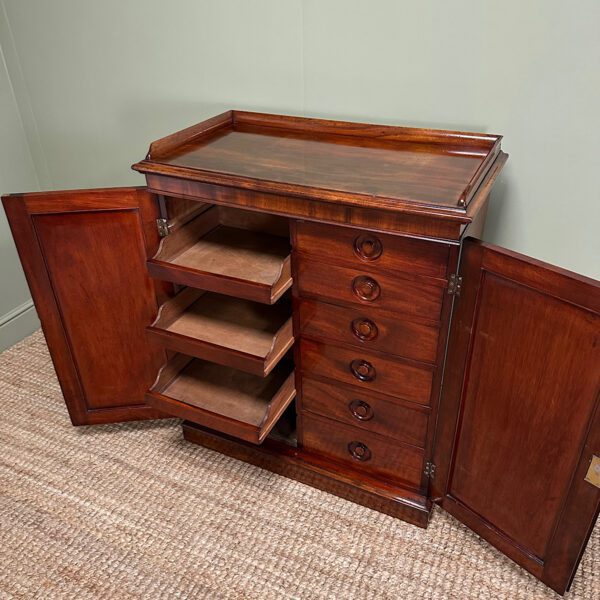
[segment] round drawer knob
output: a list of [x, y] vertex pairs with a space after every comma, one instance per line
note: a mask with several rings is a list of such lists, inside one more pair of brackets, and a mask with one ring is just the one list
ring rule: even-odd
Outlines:
[[355, 337], [362, 341], [367, 341], [374, 340], [378, 334], [378, 329], [376, 324], [368, 318], [355, 318], [351, 324], [351, 331]]
[[371, 457], [371, 452], [369, 448], [364, 444], [357, 441], [353, 441], [348, 444], [348, 450], [351, 456], [355, 459], [361, 461], [368, 461]]
[[367, 421], [373, 418], [374, 412], [371, 406], [367, 402], [357, 399], [350, 402], [348, 406], [352, 415], [357, 419], [361, 421]]
[[357, 276], [352, 282], [352, 286], [353, 292], [359, 299], [367, 301], [374, 301], [379, 297], [381, 290], [377, 281], [369, 276]]
[[369, 382], [374, 380], [376, 376], [376, 371], [372, 364], [366, 360], [360, 359], [354, 359], [350, 364], [350, 370], [354, 377], [364, 382]]
[[363, 260], [372, 261], [378, 259], [381, 255], [383, 251], [383, 247], [381, 241], [376, 236], [369, 234], [364, 234], [355, 238], [354, 243], [354, 251], [357, 256]]

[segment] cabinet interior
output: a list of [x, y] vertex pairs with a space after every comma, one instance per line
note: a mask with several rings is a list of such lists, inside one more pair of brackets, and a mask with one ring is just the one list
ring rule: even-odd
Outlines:
[[[186, 286], [161, 306], [156, 319], [147, 329], [149, 336], [171, 352], [177, 352], [162, 369], [148, 395], [149, 402], [158, 408], [252, 443], [262, 443], [295, 395], [293, 366], [289, 351], [294, 342], [290, 293], [285, 293], [291, 284], [289, 226], [287, 218], [201, 203], [196, 208], [185, 199], [163, 198], [163, 213], [168, 216], [169, 231], [148, 267], [162, 265], [160, 275], [168, 281], [170, 273], [183, 266], [187, 271]], [[260, 286], [267, 296], [255, 293]]]
[[193, 218], [186, 222], [179, 221], [173, 225], [171, 233], [163, 239], [155, 256], [148, 261], [148, 268], [151, 275], [164, 280], [270, 304], [275, 303], [292, 285], [290, 258], [290, 249], [287, 220], [273, 215], [265, 216], [227, 207], [203, 205], [200, 213], [188, 212]]
[[183, 355], [177, 354], [163, 367], [154, 385], [147, 394], [148, 400], [158, 408], [167, 409], [174, 415], [207, 425], [212, 428], [254, 443], [261, 443], [268, 434], [279, 417], [295, 396], [293, 364], [289, 361], [284, 361], [266, 377], [257, 376], [229, 367]]
[[157, 319], [148, 329], [148, 333], [167, 348], [173, 347], [178, 348], [185, 342], [187, 352], [200, 358], [212, 359], [214, 350], [229, 351], [228, 362], [257, 375], [267, 375], [295, 342], [292, 327], [291, 306], [289, 298], [283, 298], [273, 306], [187, 287], [160, 307]]

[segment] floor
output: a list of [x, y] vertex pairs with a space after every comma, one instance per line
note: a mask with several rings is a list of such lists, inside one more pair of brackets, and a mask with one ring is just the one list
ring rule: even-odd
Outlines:
[[[449, 516], [437, 510], [427, 531], [183, 441], [178, 421], [76, 428], [70, 425], [43, 337], [39, 332], [0, 355], [0, 598], [99, 599], [121, 600], [130, 598], [291, 599], [541, 599], [560, 598]], [[600, 598], [600, 528], [595, 530], [567, 600]]]

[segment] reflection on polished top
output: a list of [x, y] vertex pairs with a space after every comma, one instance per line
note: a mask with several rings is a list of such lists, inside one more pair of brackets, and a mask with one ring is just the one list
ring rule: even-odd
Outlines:
[[177, 175], [211, 183], [217, 174], [240, 178], [249, 189], [286, 193], [295, 186], [305, 194], [340, 193], [341, 197], [330, 200], [344, 202], [344, 195], [385, 199], [448, 208], [464, 207], [500, 150], [501, 136], [339, 122], [230, 111], [220, 116], [158, 141], [152, 144], [148, 158], [134, 167], [140, 171], [169, 175], [169, 167], [178, 169]]

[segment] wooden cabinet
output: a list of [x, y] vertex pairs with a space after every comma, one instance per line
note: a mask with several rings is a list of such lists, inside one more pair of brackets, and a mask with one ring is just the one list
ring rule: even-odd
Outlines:
[[425, 527], [436, 502], [537, 577], [562, 594], [571, 581], [600, 507], [600, 491], [587, 474], [594, 456], [600, 455], [600, 285], [593, 281], [477, 241], [485, 216], [490, 189], [506, 161], [499, 136], [349, 123], [231, 111], [153, 143], [145, 159], [133, 166], [146, 176], [147, 187], [11, 195], [3, 201], [74, 425], [181, 416], [185, 438]]

